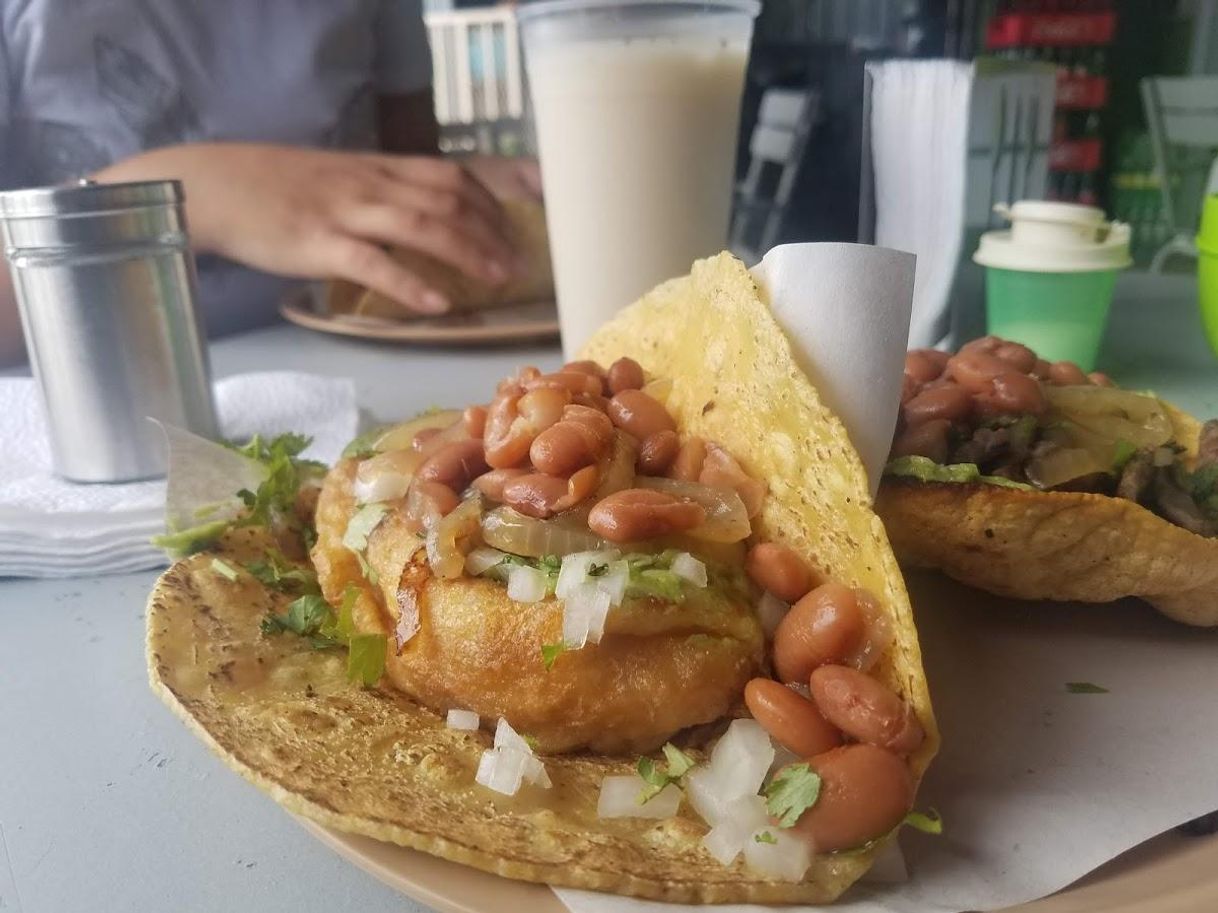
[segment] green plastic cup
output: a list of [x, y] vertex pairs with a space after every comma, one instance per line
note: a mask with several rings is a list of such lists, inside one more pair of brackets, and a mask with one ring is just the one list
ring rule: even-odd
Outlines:
[[1203, 322], [1209, 343], [1214, 352], [1218, 355], [1218, 194], [1209, 194], [1204, 203], [1200, 230], [1196, 240], [1199, 254], [1198, 269], [1199, 302]]
[[[1048, 361], [1073, 361], [1084, 371], [1093, 371], [1101, 347], [1118, 270], [1067, 273], [1035, 272], [994, 268], [987, 268], [986, 273], [986, 311], [988, 332], [1026, 345]], [[1214, 308], [1218, 319], [1218, 302]]]
[[1048, 361], [1072, 361], [1085, 371], [1094, 370], [1102, 344], [1117, 274], [1130, 263], [1128, 225], [1104, 222], [1104, 212], [1094, 207], [1043, 201], [1021, 201], [1010, 207], [1001, 204], [994, 209], [1011, 221], [1011, 230], [985, 232], [973, 260], [986, 267], [987, 332], [1028, 346]]

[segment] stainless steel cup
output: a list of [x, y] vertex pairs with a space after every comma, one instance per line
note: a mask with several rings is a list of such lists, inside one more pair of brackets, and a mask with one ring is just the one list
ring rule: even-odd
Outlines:
[[0, 228], [13, 279], [31, 365], [43, 396], [56, 474], [78, 482], [117, 482], [157, 476], [165, 472], [165, 444], [150, 417], [214, 438], [218, 434], [202, 331], [194, 305], [196, 278], [182, 206], [183, 189], [177, 180], [100, 185], [83, 181], [78, 185], [0, 193]]

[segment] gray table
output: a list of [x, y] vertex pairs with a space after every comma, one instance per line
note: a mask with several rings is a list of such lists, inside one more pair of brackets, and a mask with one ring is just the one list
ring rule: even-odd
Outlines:
[[[147, 688], [143, 651], [143, 606], [155, 573], [60, 581], [0, 580], [0, 911], [63, 913], [70, 911], [252, 910], [288, 913], [317, 910], [420, 911], [425, 909], [350, 866], [312, 839], [271, 801], [228, 770], [163, 707]], [[294, 369], [356, 378], [360, 403], [380, 417], [405, 415], [434, 404], [458, 404], [483, 399], [490, 383], [524, 363], [552, 366], [560, 360], [555, 347], [428, 351], [380, 346], [330, 338], [283, 325], [216, 343], [212, 358], [218, 376], [269, 368]], [[1218, 362], [1204, 345], [1191, 281], [1128, 275], [1120, 285], [1102, 367], [1126, 386], [1154, 389], [1198, 415], [1218, 415]]]

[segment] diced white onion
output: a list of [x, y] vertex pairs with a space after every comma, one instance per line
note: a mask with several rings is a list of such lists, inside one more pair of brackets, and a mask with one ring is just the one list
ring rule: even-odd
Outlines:
[[[812, 849], [806, 841], [786, 830], [775, 827], [763, 827], [756, 830], [744, 843], [744, 854], [747, 865], [761, 875], [783, 881], [798, 882], [802, 880], [812, 860]], [[761, 843], [756, 837], [769, 834]]]
[[620, 553], [615, 550], [606, 550], [602, 551], [589, 551], [573, 553], [565, 556], [562, 561], [555, 591], [559, 599], [566, 599], [575, 588], [589, 581], [588, 572], [593, 564], [608, 564], [620, 558]]
[[506, 795], [515, 795], [522, 782], [528, 782], [543, 788], [550, 788], [552, 784], [543, 762], [534, 755], [530, 746], [510, 725], [504, 718], [499, 718], [497, 725], [493, 747], [482, 754], [475, 779], [479, 784]]
[[536, 568], [524, 565], [513, 567], [508, 576], [507, 591], [508, 597], [514, 601], [526, 603], [535, 603], [545, 599], [547, 592], [547, 578], [544, 572]]
[[767, 637], [771, 637], [779, 624], [786, 615], [790, 609], [790, 605], [769, 592], [765, 591], [757, 606], [757, 616]]
[[611, 600], [610, 594], [593, 583], [581, 583], [570, 591], [564, 600], [563, 619], [563, 644], [570, 649], [580, 649], [588, 642], [597, 643], [601, 640]]
[[603, 779], [598, 800], [597, 815], [601, 818], [629, 817], [663, 819], [676, 816], [682, 797], [681, 790], [674, 784], [668, 784], [657, 795], [640, 805], [637, 800], [646, 783], [636, 774], [621, 776], [608, 776]]
[[454, 708], [449, 710], [447, 714], [446, 721], [447, 728], [458, 730], [462, 730], [473, 731], [478, 729], [480, 724], [479, 715], [472, 711], [458, 709]]
[[687, 552], [682, 552], [675, 556], [670, 566], [671, 571], [678, 576], [688, 581], [696, 587], [705, 588], [708, 583], [707, 569], [704, 563]]
[[471, 576], [478, 576], [493, 567], [501, 563], [508, 554], [497, 549], [485, 547], [474, 548], [466, 557], [465, 564], [465, 572]]
[[723, 865], [730, 865], [745, 848], [746, 844], [760, 828], [766, 828], [769, 823], [765, 801], [760, 795], [739, 797], [721, 808], [719, 818], [703, 839], [703, 844], [710, 854]]
[[475, 778], [477, 783], [497, 792], [510, 796], [515, 795], [518, 791], [523, 779], [525, 763], [529, 756], [513, 750], [489, 749], [482, 754]]
[[495, 748], [508, 748], [532, 755], [532, 749], [524, 738], [517, 733], [505, 718], [500, 717], [498, 720], [493, 744]]
[[753, 795], [758, 792], [768, 772], [775, 755], [775, 750], [766, 731], [753, 719], [738, 719], [732, 721], [727, 731], [713, 749], [708, 767], [712, 774], [719, 792], [725, 802], [741, 796]]
[[588, 578], [595, 582], [598, 588], [609, 594], [611, 606], [619, 606], [623, 601], [629, 581], [629, 563], [624, 560], [609, 562], [607, 572], [598, 578]]

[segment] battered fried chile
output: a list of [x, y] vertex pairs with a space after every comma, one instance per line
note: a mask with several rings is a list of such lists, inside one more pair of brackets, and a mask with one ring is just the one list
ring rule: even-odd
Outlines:
[[1176, 439], [1168, 410], [1154, 396], [1117, 389], [1109, 377], [1096, 371], [1088, 375], [1072, 362], [1047, 362], [1025, 346], [990, 335], [965, 344], [956, 355], [925, 349], [911, 350], [906, 357], [900, 416], [887, 473], [938, 482], [981, 482], [1051, 491], [1093, 492], [1136, 502], [1176, 525], [1204, 537], [1218, 537], [1218, 419], [1203, 424], [1197, 456], [1190, 459]]
[[[757, 541], [753, 521], [765, 508], [766, 487], [717, 442], [683, 435], [662, 400], [665, 388], [628, 357], [605, 368], [591, 361], [574, 362], [549, 375], [528, 367], [500, 383], [489, 403], [424, 418], [393, 429], [360, 455], [354, 472], [356, 501], [386, 503], [386, 517], [424, 539], [430, 574], [437, 578], [483, 577], [503, 583], [515, 604], [563, 602], [562, 640], [542, 644], [536, 664], [557, 675], [575, 651], [599, 645], [611, 613], [682, 602], [702, 592], [790, 607], [768, 641], [769, 661], [756, 656], [742, 699], [767, 735], [803, 760], [770, 783], [770, 828], [805, 840], [813, 853], [833, 852], [867, 843], [898, 826], [913, 804], [913, 781], [906, 758], [923, 743], [923, 727], [902, 697], [869, 673], [891, 637], [883, 609], [872, 594], [825, 578], [801, 554], [778, 542]], [[944, 456], [955, 425], [982, 407], [1003, 421], [1012, 409], [1044, 411], [1040, 386], [1023, 374], [1012, 383], [1010, 359], [1036, 363], [1008, 346], [953, 363], [938, 353], [912, 353], [905, 409], [914, 452]], [[755, 843], [780, 847], [786, 844], [768, 831]]]

